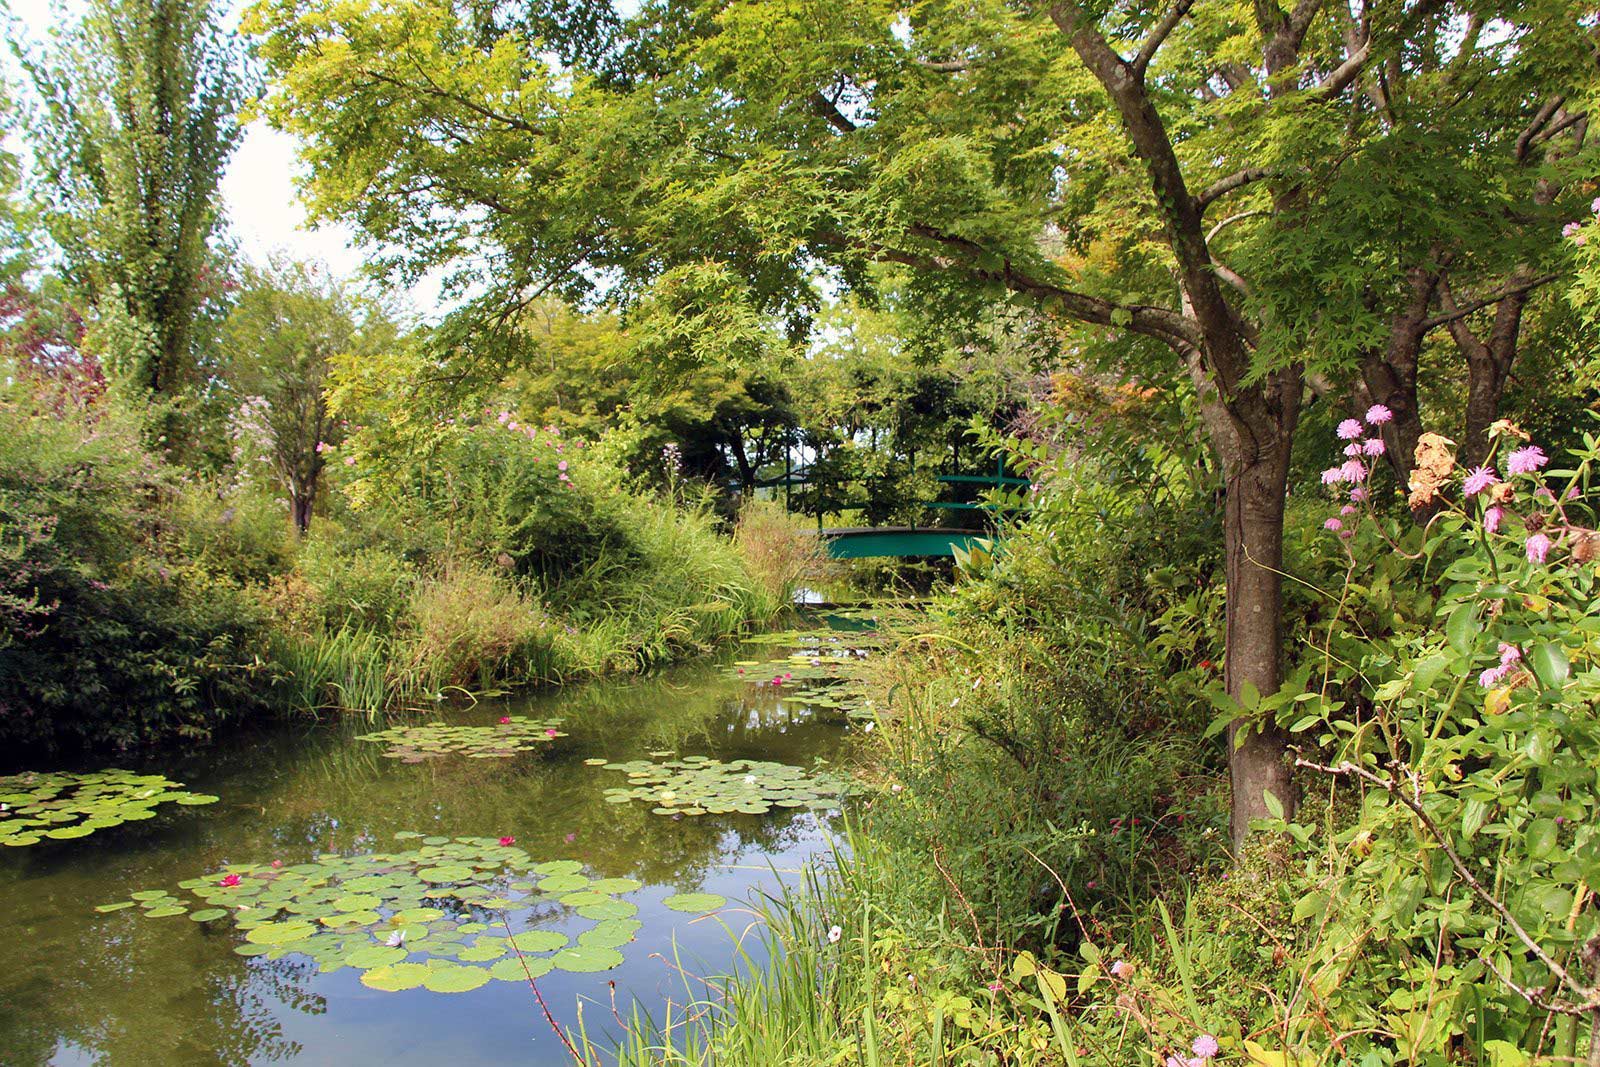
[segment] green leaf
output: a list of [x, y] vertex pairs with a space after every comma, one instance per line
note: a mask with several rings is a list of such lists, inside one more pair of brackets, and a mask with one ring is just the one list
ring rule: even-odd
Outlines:
[[1528, 656], [1529, 664], [1543, 686], [1547, 689], [1560, 689], [1566, 682], [1570, 673], [1570, 663], [1564, 648], [1557, 642], [1546, 642], [1533, 647]]
[[1451, 647], [1461, 654], [1469, 653], [1481, 628], [1477, 615], [1477, 605], [1467, 602], [1456, 608], [1448, 617], [1445, 626], [1446, 637]]
[[1525, 846], [1527, 853], [1532, 859], [1539, 860], [1546, 858], [1555, 850], [1558, 838], [1558, 828], [1553, 819], [1541, 818], [1529, 822], [1525, 835]]
[[708, 893], [688, 893], [686, 894], [675, 894], [666, 898], [663, 902], [664, 906], [672, 910], [685, 913], [697, 914], [714, 912], [727, 904], [727, 899], [720, 895]]

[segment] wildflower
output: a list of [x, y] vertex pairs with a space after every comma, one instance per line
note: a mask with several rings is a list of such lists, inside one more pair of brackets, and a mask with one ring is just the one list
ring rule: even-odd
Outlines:
[[575, 832], [566, 834], [564, 839], [565, 843], [571, 844], [576, 840], [577, 834]]
[[1509, 671], [1509, 667], [1502, 665], [1489, 668], [1480, 673], [1478, 683], [1482, 688], [1489, 689], [1497, 685]]
[[1369, 407], [1365, 415], [1365, 419], [1368, 424], [1375, 426], [1386, 424], [1393, 420], [1393, 412], [1385, 406], [1380, 404], [1376, 404]]
[[1591, 211], [1600, 216], [1600, 197], [1598, 197], [1591, 203]]
[[1338, 536], [1343, 540], [1348, 540], [1353, 538], [1355, 531], [1350, 529], [1340, 530]]
[[1507, 466], [1508, 474], [1513, 475], [1532, 473], [1537, 471], [1548, 463], [1548, 456], [1537, 446], [1525, 446], [1512, 452], [1507, 459]]
[[1552, 543], [1549, 537], [1542, 533], [1535, 533], [1527, 539], [1525, 546], [1526, 554], [1529, 561], [1540, 564], [1545, 563]]
[[1364, 454], [1369, 457], [1375, 457], [1384, 455], [1386, 448], [1384, 441], [1380, 438], [1373, 438], [1365, 440], [1362, 444], [1362, 450]]
[[1347, 504], [1340, 507], [1340, 515], [1347, 516], [1356, 513], [1358, 509], [1352, 505]]
[[571, 482], [567, 474], [563, 472], [559, 474], [559, 481], [565, 483]]
[[331, 450], [332, 446], [322, 440], [316, 443], [315, 451], [319, 454], [324, 453]]
[[1464, 493], [1468, 496], [1473, 496], [1478, 494], [1498, 483], [1499, 479], [1494, 469], [1488, 466], [1480, 466], [1470, 471], [1464, 480], [1462, 488]]
[[1362, 486], [1355, 486], [1350, 493], [1350, 500], [1357, 503], [1365, 501], [1369, 495], [1368, 490]]
[[1352, 440], [1361, 437], [1364, 431], [1360, 421], [1353, 419], [1346, 419], [1339, 423], [1336, 432], [1339, 439]]
[[1212, 669], [1213, 665], [1212, 661], [1208, 659], [1204, 659], [1198, 662], [1198, 667], [1203, 670], [1208, 670]]
[[1343, 480], [1354, 483], [1362, 481], [1366, 477], [1367, 471], [1364, 465], [1359, 460], [1349, 459], [1340, 468], [1343, 474]]
[[1566, 238], [1575, 239], [1577, 243], [1582, 243], [1581, 234], [1582, 224], [1576, 221], [1572, 221], [1564, 225], [1562, 231], [1562, 236]]
[[219, 880], [218, 884], [223, 887], [237, 887], [241, 882], [241, 876], [235, 873], [229, 873]]
[[270, 866], [274, 869], [278, 869], [282, 867], [283, 863], [281, 859], [275, 859], [271, 861]]
[[876, 724], [872, 722], [867, 722], [863, 728], [864, 732], [868, 733], [872, 732]]
[[508, 847], [515, 844], [515, 836], [506, 835], [499, 838], [497, 843], [502, 847]]
[[1216, 1038], [1209, 1034], [1201, 1034], [1194, 1039], [1191, 1048], [1193, 1054], [1203, 1060], [1207, 1060], [1216, 1056], [1220, 1051], [1220, 1046]]
[[354, 456], [346, 456], [343, 463], [347, 466], [352, 466], [355, 464], [356, 460]]
[[999, 992], [1003, 987], [1003, 983], [997, 979], [987, 984], [986, 988], [991, 992]]
[[1343, 453], [1346, 457], [1355, 458], [1360, 457], [1364, 454], [1363, 443], [1358, 441], [1352, 441], [1344, 447]]
[[558, 464], [558, 470], [562, 471], [566, 471], [568, 468], [568, 464], [566, 460], [561, 460]]
[[1504, 516], [1504, 511], [1499, 505], [1494, 505], [1486, 509], [1483, 518], [1483, 527], [1485, 532], [1492, 535], [1498, 532]]
[[1498, 648], [1501, 666], [1507, 666], [1521, 659], [1521, 651], [1517, 646], [1504, 642], [1500, 642]]
[[1110, 967], [1110, 973], [1115, 977], [1121, 979], [1129, 978], [1134, 972], [1134, 966], [1126, 961], [1121, 960], [1117, 960]]
[[1333, 467], [1324, 470], [1321, 474], [1321, 480], [1323, 485], [1330, 485], [1339, 483], [1345, 481], [1344, 473], [1341, 467]]
[[838, 942], [842, 935], [842, 927], [835, 925], [829, 929], [827, 936], [830, 944]]
[[1329, 517], [1323, 524], [1324, 529], [1331, 531], [1338, 531], [1343, 528], [1343, 524], [1339, 518]]
[[903, 785], [899, 783], [893, 783], [890, 788], [892, 793], [897, 794], [903, 791]]

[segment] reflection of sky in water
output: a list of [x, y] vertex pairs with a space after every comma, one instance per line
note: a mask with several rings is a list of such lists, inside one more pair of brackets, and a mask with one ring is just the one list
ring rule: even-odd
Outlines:
[[[0, 1062], [10, 1067], [92, 1064], [186, 1067], [226, 1063], [438, 1065], [516, 1064], [538, 1067], [570, 1062], [525, 985], [495, 981], [469, 993], [381, 992], [363, 987], [354, 968], [323, 974], [303, 956], [247, 960], [231, 951], [243, 935], [225, 919], [203, 926], [181, 917], [151, 919], [131, 911], [100, 915], [92, 907], [140, 889], [167, 889], [228, 862], [306, 861], [319, 852], [397, 851], [414, 843], [393, 841], [395, 831], [513, 837], [536, 860], [577, 859], [596, 877], [634, 877], [647, 885], [622, 898], [638, 905], [642, 928], [617, 969], [588, 975], [554, 971], [539, 979], [540, 992], [560, 1023], [575, 1026], [579, 1010], [597, 1044], [616, 1033], [608, 983], [615, 983], [618, 1012], [626, 1019], [635, 1003], [659, 1017], [669, 998], [680, 1005], [690, 993], [676, 964], [695, 975], [726, 971], [735, 935], [754, 953], [753, 913], [740, 903], [774, 889], [828, 842], [825, 821], [805, 812], [749, 816], [662, 817], [641, 803], [605, 804], [601, 793], [621, 776], [583, 763], [584, 758], [633, 759], [661, 750], [811, 765], [813, 757], [837, 758], [844, 738], [841, 715], [816, 712], [788, 694], [758, 693], [707, 668], [692, 668], [649, 680], [600, 685], [510, 703], [518, 713], [561, 717], [569, 734], [552, 748], [507, 760], [448, 757], [408, 766], [380, 756], [382, 746], [352, 740], [366, 723], [276, 730], [149, 766], [224, 798], [209, 808], [162, 810], [158, 818], [57, 845], [11, 849], [0, 855], [0, 906], [7, 918], [0, 942]], [[663, 898], [684, 890], [718, 893], [734, 902], [717, 917], [697, 918], [663, 908]], [[503, 704], [452, 714], [451, 722], [489, 723], [508, 709]], [[551, 925], [573, 935], [593, 924], [571, 915]]]

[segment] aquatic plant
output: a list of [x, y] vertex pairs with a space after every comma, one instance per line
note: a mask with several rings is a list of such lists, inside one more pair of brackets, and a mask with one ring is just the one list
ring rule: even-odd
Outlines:
[[803, 768], [769, 761], [738, 760], [726, 763], [703, 756], [688, 756], [661, 764], [643, 759], [605, 765], [605, 769], [626, 773], [631, 786], [606, 789], [606, 802], [617, 803], [639, 800], [654, 803], [654, 812], [665, 815], [764, 814], [774, 807], [803, 808], [820, 811], [836, 809], [850, 787], [844, 778], [825, 771], [809, 773]]
[[357, 740], [388, 744], [383, 756], [411, 763], [448, 755], [462, 755], [472, 758], [506, 758], [566, 735], [559, 730], [560, 719], [536, 720], [525, 716], [503, 716], [492, 726], [453, 725], [439, 722], [409, 726], [397, 726], [361, 736]]
[[110, 769], [91, 773], [29, 773], [0, 777], [0, 845], [25, 846], [39, 843], [42, 838], [74, 839], [127, 822], [153, 818], [156, 805], [169, 802], [189, 807], [217, 802], [217, 796], [189, 792], [179, 783], [156, 774], [141, 774], [126, 770]]
[[[640, 930], [636, 905], [616, 898], [643, 888], [630, 878], [589, 878], [576, 860], [537, 861], [502, 838], [424, 836], [402, 831], [396, 838], [421, 841], [417, 849], [352, 856], [325, 854], [304, 864], [234, 864], [178, 884], [187, 896], [160, 889], [136, 891], [124, 900], [97, 906], [101, 913], [140, 907], [149, 919], [184, 915], [201, 924], [229, 918], [244, 937], [236, 953], [275, 959], [295, 952], [309, 958], [325, 972], [356, 968], [364, 985], [387, 992], [421, 987], [440, 993], [467, 992], [492, 980], [529, 981], [556, 969], [577, 972], [606, 971], [623, 963], [622, 949]], [[594, 924], [574, 936], [533, 924], [566, 917], [570, 912]]]

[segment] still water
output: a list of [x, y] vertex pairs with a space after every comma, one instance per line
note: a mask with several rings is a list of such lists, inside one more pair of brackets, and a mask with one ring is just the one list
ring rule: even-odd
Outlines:
[[[161, 773], [222, 799], [206, 807], [159, 806], [157, 816], [69, 840], [0, 850], [0, 1066], [99, 1065], [150, 1067], [284, 1063], [543, 1067], [571, 1062], [525, 983], [494, 981], [465, 993], [373, 990], [349, 967], [326, 973], [302, 954], [247, 958], [237, 953], [245, 934], [230, 922], [148, 917], [135, 908], [100, 915], [93, 908], [153, 888], [184, 895], [178, 884], [235, 864], [302, 864], [327, 853], [356, 856], [406, 847], [396, 833], [514, 839], [536, 861], [577, 860], [589, 878], [632, 878], [645, 885], [628, 896], [642, 925], [617, 968], [593, 974], [554, 970], [537, 980], [545, 1002], [563, 1026], [583, 1020], [598, 1044], [617, 1031], [612, 1005], [626, 1018], [635, 1003], [658, 1019], [667, 1003], [685, 1001], [685, 974], [724, 974], [735, 957], [734, 936], [757, 953], [750, 901], [793, 880], [806, 859], [829, 848], [832, 814], [775, 807], [770, 813], [664, 817], [642, 802], [607, 803], [604, 792], [627, 778], [584, 760], [633, 761], [654, 753], [773, 761], [810, 768], [817, 758], [838, 763], [849, 736], [849, 719], [781, 688], [750, 685], [712, 663], [645, 679], [593, 685], [449, 712], [450, 723], [489, 725], [508, 714], [560, 719], [565, 736], [505, 760], [447, 756], [410, 764], [382, 756], [383, 745], [356, 739], [374, 728], [363, 721], [284, 727], [193, 752], [120, 765]], [[661, 904], [672, 893], [719, 893], [732, 903], [713, 916], [684, 915]], [[534, 911], [537, 927], [575, 934], [590, 925], [558, 905]], [[738, 654], [764, 659], [785, 651], [768, 647]]]

